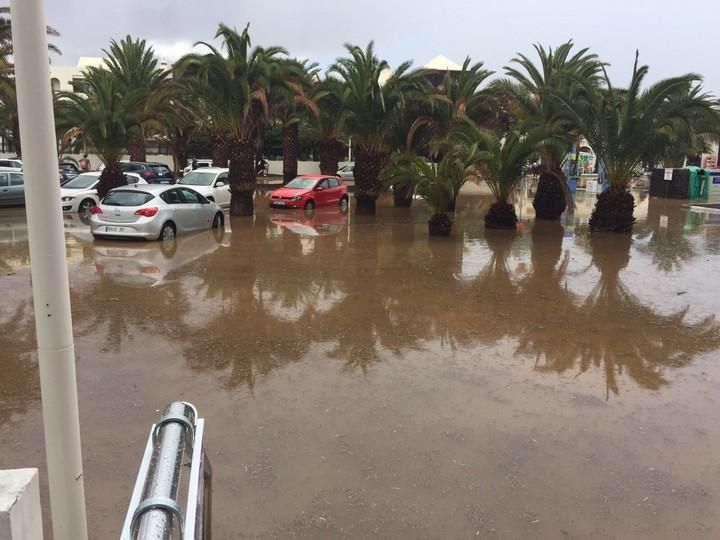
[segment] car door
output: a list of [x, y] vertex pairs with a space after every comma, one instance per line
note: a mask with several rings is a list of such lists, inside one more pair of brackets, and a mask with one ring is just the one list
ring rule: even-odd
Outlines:
[[9, 198], [12, 204], [25, 205], [24, 184], [24, 177], [22, 172], [9, 172]]
[[316, 186], [315, 191], [316, 189], [315, 198], [316, 206], [326, 206], [331, 203], [328, 202], [332, 196], [331, 191], [329, 188], [329, 183], [327, 179], [324, 179]]
[[0, 205], [9, 205], [13, 204], [11, 201], [11, 196], [9, 180], [9, 174], [5, 172], [0, 172]]
[[189, 188], [184, 187], [178, 188], [184, 203], [183, 213], [187, 215], [188, 230], [196, 230], [204, 227], [204, 224], [207, 212], [203, 204], [204, 197], [197, 192]]
[[179, 189], [172, 189], [162, 193], [161, 196], [162, 200], [167, 204], [172, 211], [174, 221], [177, 228], [177, 232], [185, 232], [192, 229], [190, 223], [193, 218], [192, 213], [193, 215], [192, 209], [185, 202]]
[[214, 182], [214, 190], [213, 188], [216, 203], [222, 207], [226, 207], [230, 205], [231, 194], [229, 189], [228, 180], [229, 176], [227, 172], [219, 173]]
[[328, 200], [330, 205], [338, 205], [340, 200], [341, 190], [339, 182], [336, 178], [328, 178], [329, 190], [328, 188], [329, 194]]

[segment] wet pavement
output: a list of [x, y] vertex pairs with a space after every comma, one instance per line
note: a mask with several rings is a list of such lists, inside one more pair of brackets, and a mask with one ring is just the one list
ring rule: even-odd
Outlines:
[[[427, 239], [427, 209], [396, 210], [384, 199], [375, 218], [346, 216], [331, 208], [311, 216], [260, 209], [257, 217], [229, 219], [223, 236], [208, 232], [181, 238], [174, 247], [153, 243], [93, 242], [85, 224], [77, 218], [66, 220], [90, 534], [93, 539], [117, 539], [150, 425], [170, 400], [191, 400], [207, 420], [207, 442], [214, 470], [214, 538], [720, 538], [720, 422], [717, 411], [720, 388], [720, 292], [720, 214], [691, 213], [681, 202], [639, 196], [634, 236], [589, 236], [585, 227], [594, 199], [580, 195], [577, 210], [560, 225], [533, 222], [529, 200], [520, 204], [521, 228], [515, 233], [483, 230], [482, 217], [491, 201], [484, 197], [462, 197], [452, 238]], [[1, 209], [0, 220], [0, 468], [44, 466], [44, 455], [25, 220], [22, 209]]]

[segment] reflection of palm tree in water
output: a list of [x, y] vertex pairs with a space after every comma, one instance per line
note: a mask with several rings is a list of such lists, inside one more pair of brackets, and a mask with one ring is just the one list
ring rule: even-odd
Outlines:
[[[646, 243], [639, 243], [638, 249], [653, 256], [653, 262], [657, 268], [665, 272], [677, 271], [681, 269], [683, 265], [697, 256], [689, 235], [685, 228], [685, 223], [688, 213], [687, 209], [679, 207], [679, 201], [655, 198], [650, 198], [646, 225], [651, 231], [641, 231], [638, 235], [638, 239], [649, 238]], [[660, 221], [662, 217], [667, 217], [667, 225], [661, 227]]]
[[195, 302], [198, 309], [209, 313], [202, 324], [185, 328], [181, 337], [185, 356], [191, 368], [199, 371], [226, 372], [226, 386], [233, 388], [244, 384], [253, 389], [257, 375], [263, 376], [278, 368], [301, 359], [308, 347], [301, 334], [306, 328], [306, 320], [291, 321], [278, 319], [267, 308], [265, 295], [259, 294], [256, 285], [260, 277], [259, 265], [283, 264], [269, 248], [277, 239], [268, 238], [267, 227], [252, 222], [246, 218], [232, 218], [231, 246], [221, 248], [201, 260], [197, 267], [197, 275], [204, 283], [196, 292]]
[[4, 345], [0, 354], [0, 368], [2, 372], [0, 379], [0, 427], [11, 420], [14, 415], [25, 413], [30, 402], [39, 399], [40, 389], [37, 363], [33, 359], [36, 346], [35, 339], [34, 322], [28, 302], [23, 301], [4, 319], [0, 317], [0, 334], [3, 338]]
[[669, 315], [662, 315], [645, 305], [629, 291], [619, 278], [620, 271], [627, 266], [630, 258], [631, 237], [623, 235], [592, 235], [591, 242], [593, 263], [601, 273], [598, 283], [578, 310], [574, 331], [578, 337], [583, 335], [587, 341], [581, 349], [579, 359], [580, 372], [586, 371], [591, 366], [602, 367], [605, 373], [607, 398], [611, 392], [617, 395], [619, 391], [617, 376], [625, 373], [643, 388], [658, 389], [668, 383], [664, 375], [665, 368], [685, 367], [697, 354], [712, 351], [720, 347], [719, 327], [712, 316], [691, 324], [685, 321], [688, 308]]
[[135, 287], [123, 285], [101, 272], [94, 287], [83, 288], [79, 293], [71, 289], [71, 294], [76, 335], [84, 337], [98, 334], [104, 328], [105, 340], [100, 352], [122, 352], [124, 342], [133, 341], [136, 332], [145, 332], [145, 337], [155, 334], [168, 337], [178, 334], [180, 321], [189, 308], [189, 302], [179, 280], [171, 279], [157, 287]]
[[518, 342], [517, 353], [534, 355], [537, 369], [543, 370], [550, 363], [557, 372], [573, 367], [579, 353], [578, 346], [578, 335], [568, 335], [568, 330], [574, 332], [577, 328], [574, 323], [577, 316], [577, 297], [568, 291], [565, 281], [567, 268], [569, 263], [569, 253], [563, 255], [562, 246], [565, 231], [559, 222], [549, 221], [536, 221], [531, 232], [532, 243], [531, 254], [532, 266], [530, 272], [520, 285], [520, 303], [516, 315], [518, 322]]

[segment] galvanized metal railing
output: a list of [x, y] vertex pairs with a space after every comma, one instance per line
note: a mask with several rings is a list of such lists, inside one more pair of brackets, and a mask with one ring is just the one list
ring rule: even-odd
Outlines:
[[[159, 422], [152, 426], [147, 442], [121, 535], [121, 540], [211, 540], [211, 511], [212, 469], [204, 447], [204, 419], [197, 417], [197, 411], [192, 404], [177, 401], [170, 404], [165, 410]], [[186, 490], [181, 490], [183, 469], [187, 464], [191, 468]], [[185, 511], [182, 510], [182, 500], [186, 502]], [[190, 458], [189, 464], [184, 460]]]

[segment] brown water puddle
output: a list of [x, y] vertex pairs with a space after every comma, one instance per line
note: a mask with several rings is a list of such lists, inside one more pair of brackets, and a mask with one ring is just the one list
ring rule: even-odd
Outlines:
[[[715, 450], [720, 447], [720, 422], [717, 418], [719, 327], [720, 224], [709, 214], [691, 213], [678, 202], [640, 197], [634, 237], [587, 235], [585, 227], [593, 199], [580, 196], [576, 211], [562, 226], [525, 221], [516, 233], [484, 231], [481, 218], [490, 201], [479, 196], [461, 199], [455, 230], [450, 239], [427, 239], [425, 206], [395, 211], [385, 199], [376, 218], [345, 216], [332, 209], [310, 216], [261, 209], [255, 219], [232, 219], [222, 238], [209, 232], [183, 238], [169, 251], [156, 243], [93, 243], [84, 223], [66, 220], [76, 342], [88, 512], [92, 539], [117, 538], [149, 427], [167, 401], [182, 399], [195, 403], [208, 423], [207, 436], [215, 473], [214, 532], [221, 538], [720, 538], [720, 469]], [[0, 210], [0, 468], [43, 466], [44, 456], [25, 225], [22, 211]], [[519, 205], [522, 218], [532, 217], [529, 199]]]

